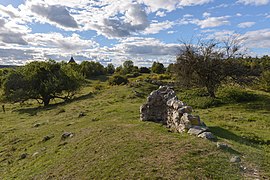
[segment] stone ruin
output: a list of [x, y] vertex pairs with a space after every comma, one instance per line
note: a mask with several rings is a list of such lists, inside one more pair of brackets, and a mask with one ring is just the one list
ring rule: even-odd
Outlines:
[[152, 121], [161, 123], [165, 125], [173, 131], [182, 133], [183, 132], [187, 132], [202, 138], [213, 140], [215, 139], [215, 136], [210, 132], [208, 127], [205, 124], [200, 118], [199, 116], [192, 115], [192, 107], [181, 101], [177, 98], [176, 94], [172, 88], [167, 86], [162, 86], [157, 90], [153, 91], [147, 98], [147, 102], [140, 107], [140, 119], [143, 121]]

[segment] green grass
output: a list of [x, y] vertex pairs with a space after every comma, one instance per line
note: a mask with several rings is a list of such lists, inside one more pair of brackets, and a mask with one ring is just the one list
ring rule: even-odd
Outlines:
[[[230, 100], [230, 103], [221, 98], [222, 103], [215, 107], [203, 108], [196, 107], [194, 114], [198, 114], [220, 141], [225, 142], [230, 145], [233, 149], [225, 150], [216, 149], [216, 143], [185, 134], [171, 133], [163, 125], [150, 122], [140, 122], [139, 117], [139, 106], [146, 101], [146, 96], [155, 86], [143, 83], [123, 86], [108, 86], [105, 81], [93, 79], [80, 92], [72, 102], [66, 103], [59, 102], [46, 108], [40, 107], [34, 102], [20, 106], [19, 104], [6, 104], [6, 114], [0, 113], [0, 179], [129, 179], [244, 179], [258, 177], [253, 173], [257, 171], [261, 178], [270, 178], [270, 150], [269, 146], [270, 136], [270, 95], [266, 93], [253, 92], [258, 98], [251, 101], [239, 102]], [[179, 97], [188, 103], [196, 104], [194, 99], [199, 99], [200, 95], [189, 92], [179, 92]], [[233, 164], [228, 161], [234, 155], [239, 155], [242, 159], [241, 164]], [[61, 141], [62, 132], [73, 132], [74, 136]], [[141, 92], [144, 97], [136, 97], [133, 90]], [[53, 137], [47, 141], [42, 141], [46, 135]], [[20, 155], [24, 153], [29, 155], [24, 159], [20, 159]], [[78, 117], [82, 111], [86, 116]], [[243, 171], [241, 166], [246, 166], [247, 170]], [[40, 127], [34, 127], [36, 123], [40, 123]]]

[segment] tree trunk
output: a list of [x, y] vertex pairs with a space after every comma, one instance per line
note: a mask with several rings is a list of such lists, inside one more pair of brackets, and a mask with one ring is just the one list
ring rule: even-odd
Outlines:
[[215, 88], [211, 86], [208, 86], [206, 87], [210, 97], [212, 98], [216, 98], [215, 93]]
[[48, 96], [43, 97], [43, 102], [44, 106], [48, 106], [51, 98], [49, 94]]

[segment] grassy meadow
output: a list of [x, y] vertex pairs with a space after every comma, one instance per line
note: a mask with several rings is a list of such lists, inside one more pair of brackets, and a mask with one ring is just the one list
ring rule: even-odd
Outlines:
[[[270, 179], [270, 94], [259, 91], [250, 90], [239, 87], [222, 87], [218, 92], [216, 101], [206, 97], [204, 91], [200, 89], [186, 90], [175, 88], [179, 98], [193, 107], [195, 115], [199, 115], [218, 139], [218, 141], [228, 144], [231, 148], [225, 149], [218, 149], [216, 143], [186, 134], [172, 133], [163, 125], [151, 122], [142, 122], [139, 118], [139, 108], [146, 100], [147, 94], [159, 87], [133, 78], [130, 84], [123, 86], [109, 86], [105, 77], [91, 80], [84, 86], [72, 101], [68, 102], [55, 101], [48, 107], [44, 108], [34, 101], [29, 101], [24, 104], [5, 104], [6, 113], [0, 112], [0, 179], [133, 179], [256, 179]], [[230, 158], [237, 154], [241, 159], [240, 163], [231, 163]], [[60, 136], [65, 132], [71, 132], [75, 135], [62, 140]], [[134, 91], [139, 92], [140, 96], [135, 95]]]

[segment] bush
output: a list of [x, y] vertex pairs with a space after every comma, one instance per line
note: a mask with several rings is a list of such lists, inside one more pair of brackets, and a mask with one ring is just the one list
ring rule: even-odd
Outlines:
[[112, 85], [123, 85], [128, 83], [128, 80], [126, 76], [116, 75], [112, 76], [109, 80], [109, 84]]
[[258, 96], [254, 94], [245, 90], [240, 88], [241, 87], [228, 87], [221, 89], [218, 93], [218, 94], [224, 101], [229, 102], [238, 102], [236, 103], [247, 102], [257, 100]]
[[220, 99], [208, 97], [210, 96], [205, 88], [194, 88], [192, 89], [184, 89], [186, 90], [181, 89], [177, 90], [180, 91], [179, 94], [180, 100], [184, 101], [186, 103], [194, 108], [199, 108], [203, 109], [212, 107], [216, 107], [222, 104], [222, 102]]
[[260, 79], [260, 84], [259, 82], [260, 89], [261, 89], [267, 92], [270, 92], [270, 70], [263, 72]]
[[140, 76], [141, 76], [141, 74], [137, 72], [133, 73], [131, 73], [126, 75], [127, 78], [134, 78]]

